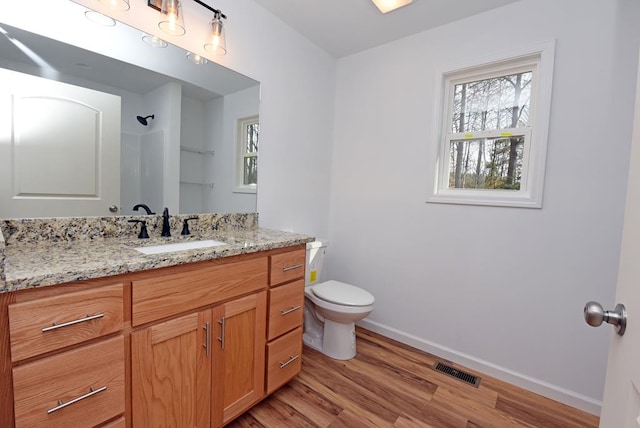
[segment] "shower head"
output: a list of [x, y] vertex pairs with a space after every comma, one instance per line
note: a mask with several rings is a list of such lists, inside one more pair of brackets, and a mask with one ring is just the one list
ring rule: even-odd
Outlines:
[[145, 117], [139, 116], [137, 116], [137, 119], [142, 125], [147, 126], [149, 123], [148, 119], [154, 119], [155, 114], [154, 116], [153, 114]]

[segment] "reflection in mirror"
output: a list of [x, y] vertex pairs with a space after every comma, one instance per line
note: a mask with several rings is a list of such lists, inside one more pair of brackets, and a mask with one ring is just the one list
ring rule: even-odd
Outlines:
[[[174, 213], [225, 212], [256, 212], [257, 175], [247, 182], [244, 164], [249, 164], [255, 174], [258, 128], [257, 121], [248, 142], [242, 127], [247, 120], [256, 120], [259, 108], [259, 82], [213, 63], [197, 65], [187, 61], [186, 52], [172, 45], [160, 49], [144, 44], [140, 32], [120, 23], [112, 30], [130, 34], [130, 43], [142, 45], [150, 58], [162, 58], [162, 68], [174, 71], [171, 76], [62, 43], [0, 22], [0, 69], [3, 81], [0, 99], [0, 218], [104, 215], [113, 215], [113, 206], [119, 207], [114, 214], [139, 214], [131, 209], [138, 203], [146, 204], [156, 213], [166, 206]], [[118, 101], [115, 113], [92, 102], [94, 97], [102, 94]], [[110, 139], [114, 141], [116, 152], [105, 151]], [[109, 125], [109, 117], [114, 115], [116, 120]], [[248, 143], [252, 152], [247, 155]], [[45, 128], [46, 123], [56, 125]]]

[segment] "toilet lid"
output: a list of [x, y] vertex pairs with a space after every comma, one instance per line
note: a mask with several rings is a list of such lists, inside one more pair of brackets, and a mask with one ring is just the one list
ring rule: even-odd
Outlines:
[[370, 293], [360, 288], [337, 281], [332, 280], [312, 286], [312, 292], [319, 298], [326, 301], [337, 304], [351, 306], [366, 306], [374, 304], [374, 296]]

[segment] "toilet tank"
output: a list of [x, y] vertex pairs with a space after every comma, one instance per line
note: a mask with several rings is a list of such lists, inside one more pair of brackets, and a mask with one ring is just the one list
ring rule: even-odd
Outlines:
[[322, 282], [324, 280], [323, 267], [326, 249], [328, 242], [325, 240], [317, 240], [306, 244], [306, 272], [305, 285], [311, 285], [318, 282]]

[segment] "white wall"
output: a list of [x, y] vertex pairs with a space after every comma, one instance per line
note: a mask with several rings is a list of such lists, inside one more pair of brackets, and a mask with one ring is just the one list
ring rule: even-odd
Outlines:
[[[595, 413], [599, 412], [611, 328], [590, 329], [581, 318], [584, 302], [593, 299], [613, 308], [626, 183], [639, 35], [637, 22], [640, 8], [638, 1], [526, 0], [339, 60], [337, 75], [328, 260], [330, 277], [362, 286], [376, 296], [376, 308], [364, 326]], [[430, 145], [434, 145], [434, 116], [437, 72], [448, 64], [532, 45], [552, 38], [557, 41], [546, 181], [542, 210], [435, 204], [425, 204], [427, 175], [432, 173], [424, 162]]]

